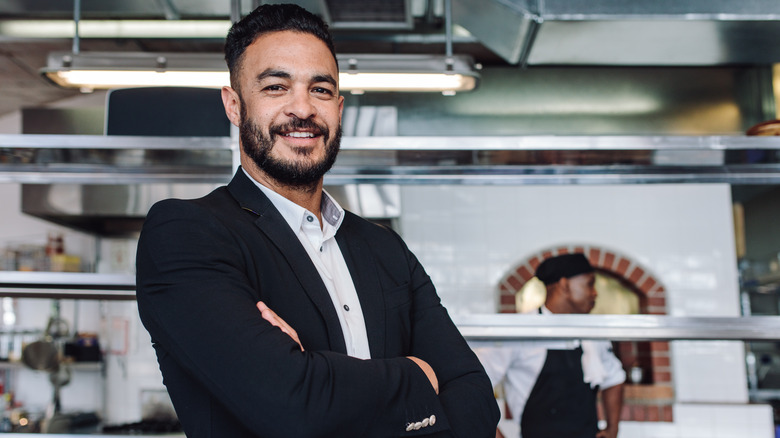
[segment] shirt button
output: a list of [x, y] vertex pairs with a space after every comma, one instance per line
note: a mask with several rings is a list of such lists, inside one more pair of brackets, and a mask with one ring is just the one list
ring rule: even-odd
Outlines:
[[345, 304], [343, 307], [345, 310], [345, 311], [349, 311], [350, 310], [349, 306]]
[[311, 216], [307, 216], [307, 221], [309, 222], [313, 222], [314, 218]]
[[322, 246], [319, 248], [320, 252], [323, 252], [323, 247]]

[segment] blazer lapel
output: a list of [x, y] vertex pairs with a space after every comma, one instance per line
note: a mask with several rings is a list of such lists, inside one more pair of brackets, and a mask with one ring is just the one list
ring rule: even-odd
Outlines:
[[255, 213], [258, 217], [255, 222], [256, 226], [271, 240], [284, 256], [306, 293], [319, 311], [326, 323], [328, 336], [332, 351], [346, 353], [346, 347], [342, 330], [330, 296], [316, 268], [298, 239], [282, 216], [269, 200], [240, 169], [227, 188], [240, 204], [243, 209]]
[[385, 354], [385, 314], [384, 299], [382, 295], [382, 289], [376, 271], [376, 263], [373, 262], [367, 241], [354, 237], [349, 231], [348, 216], [337, 233], [336, 238], [349, 270], [355, 286], [361, 306], [365, 322], [371, 358], [383, 358]]

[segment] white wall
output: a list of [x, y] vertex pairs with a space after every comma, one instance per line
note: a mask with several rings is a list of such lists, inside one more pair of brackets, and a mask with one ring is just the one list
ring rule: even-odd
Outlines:
[[[583, 244], [599, 246], [637, 260], [666, 287], [668, 312], [672, 316], [739, 316], [738, 283], [729, 186], [723, 184], [685, 185], [546, 186], [402, 186], [401, 232], [434, 281], [445, 305], [452, 314], [495, 313], [498, 282], [521, 262], [543, 250], [565, 245]], [[730, 341], [702, 342], [674, 341], [671, 348], [676, 401], [683, 403], [748, 403], [743, 343]]]

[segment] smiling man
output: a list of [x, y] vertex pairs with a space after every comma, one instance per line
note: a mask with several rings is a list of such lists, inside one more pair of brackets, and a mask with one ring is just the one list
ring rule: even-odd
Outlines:
[[152, 339], [164, 381], [188, 437], [386, 437], [423, 436], [477, 438], [492, 436], [499, 416], [488, 377], [443, 308], [428, 275], [397, 234], [345, 211], [323, 189], [323, 177], [338, 156], [343, 100], [338, 89], [338, 68], [330, 35], [321, 19], [294, 5], [263, 5], [231, 28], [225, 49], [232, 85], [221, 90], [227, 117], [240, 129], [241, 167], [229, 184], [198, 200], [165, 200], [151, 208], [139, 240], [137, 260], [137, 297], [140, 316]]

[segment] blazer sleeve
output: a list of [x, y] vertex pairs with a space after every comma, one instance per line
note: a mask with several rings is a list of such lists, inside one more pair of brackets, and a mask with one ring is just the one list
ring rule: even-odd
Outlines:
[[418, 357], [429, 363], [435, 372], [439, 381], [439, 398], [447, 415], [453, 435], [460, 438], [494, 437], [500, 414], [491, 382], [478, 358], [462, 336], [442, 305], [431, 280], [420, 263], [397, 234], [391, 230], [405, 255], [410, 277], [413, 302], [411, 355]]
[[[449, 435], [447, 419], [475, 415], [466, 408], [477, 404], [460, 400], [474, 397], [473, 390], [483, 385], [475, 365], [453, 374], [445, 356], [420, 354], [443, 376], [442, 393], [439, 398], [418, 366], [406, 358], [363, 360], [328, 351], [301, 351], [289, 337], [265, 321], [255, 307], [258, 295], [247, 279], [246, 253], [238, 249], [245, 245], [230, 229], [229, 221], [218, 219], [206, 207], [190, 201], [169, 200], [158, 203], [150, 210], [139, 240], [137, 259], [137, 299], [140, 316], [158, 350], [169, 356], [249, 430], [261, 437], [412, 436], [430, 434]], [[454, 327], [429, 293], [419, 316], [419, 331], [430, 329], [436, 331], [415, 341], [421, 354], [441, 336], [447, 339], [435, 347], [439, 351], [452, 351], [458, 359], [463, 350]], [[433, 426], [407, 432], [407, 425], [435, 414], [440, 420]], [[463, 437], [476, 438], [484, 434], [457, 434]]]

